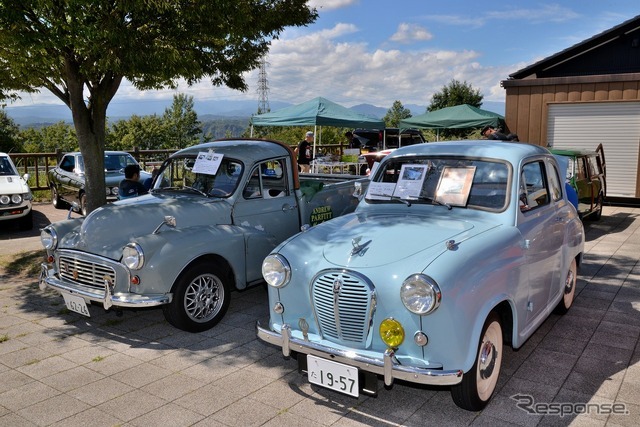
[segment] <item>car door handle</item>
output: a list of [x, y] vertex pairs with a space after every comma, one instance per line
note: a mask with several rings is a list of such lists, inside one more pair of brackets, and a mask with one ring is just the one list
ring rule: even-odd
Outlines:
[[285, 204], [282, 207], [282, 211], [293, 210], [297, 209], [297, 205], [293, 205]]

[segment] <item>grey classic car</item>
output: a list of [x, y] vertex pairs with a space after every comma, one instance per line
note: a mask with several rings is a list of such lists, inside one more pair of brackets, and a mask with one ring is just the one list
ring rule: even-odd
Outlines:
[[355, 212], [313, 227], [282, 243], [265, 259], [262, 270], [269, 287], [269, 320], [256, 324], [259, 338], [282, 348], [284, 356], [296, 355], [300, 370], [307, 372], [310, 383], [354, 396], [376, 392], [378, 376], [390, 387], [396, 379], [421, 384], [450, 386], [454, 403], [467, 410], [479, 410], [487, 404], [497, 385], [505, 345], [520, 348], [554, 309], [563, 314], [571, 307], [576, 288], [576, 273], [584, 252], [584, 229], [575, 209], [568, 201], [556, 159], [544, 148], [528, 144], [481, 141], [426, 143], [398, 149], [386, 156], [374, 172], [368, 190]]
[[[80, 212], [86, 216], [85, 169], [82, 153], [78, 152], [72, 152], [64, 155], [56, 167], [48, 171], [47, 177], [53, 206], [57, 208], [66, 208], [68, 204], [76, 203]], [[130, 153], [119, 151], [105, 151], [104, 163], [105, 167], [106, 200], [111, 202], [117, 200], [119, 183], [124, 179], [124, 168], [130, 164], [139, 164]], [[142, 182], [151, 177], [150, 173], [141, 170], [140, 181]]]
[[370, 182], [365, 178], [350, 180], [333, 178], [334, 182], [324, 182], [315, 177], [299, 178], [292, 150], [282, 143], [260, 140], [225, 140], [199, 145], [174, 153], [161, 167], [149, 194], [108, 204], [81, 218], [54, 223], [42, 230], [41, 238], [48, 255], [48, 262], [42, 265], [41, 286], [56, 289], [62, 294], [69, 310], [90, 316], [88, 302], [100, 303], [106, 309], [113, 307], [148, 307], [162, 305], [166, 319], [180, 329], [196, 332], [211, 328], [223, 317], [229, 305], [231, 291], [264, 282], [261, 275], [261, 261], [279, 243], [300, 231], [303, 225], [312, 225], [355, 210], [361, 190]]

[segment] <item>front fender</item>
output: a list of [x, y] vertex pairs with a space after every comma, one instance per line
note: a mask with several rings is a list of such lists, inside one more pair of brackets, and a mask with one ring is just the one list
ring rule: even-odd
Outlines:
[[[196, 227], [184, 229], [163, 229], [159, 234], [150, 234], [133, 240], [142, 246], [145, 258], [145, 263], [142, 269], [131, 273], [139, 276], [142, 282], [139, 288], [145, 292], [158, 293], [169, 292], [180, 274], [195, 260], [204, 256], [215, 255], [225, 259], [230, 266], [237, 289], [243, 289], [249, 284], [262, 276], [256, 277], [260, 270], [262, 259], [278, 244], [273, 236], [255, 229], [230, 225], [218, 225], [210, 227]], [[247, 248], [250, 243], [252, 250], [248, 253]]]
[[471, 369], [475, 361], [482, 328], [490, 312], [502, 302], [507, 301], [512, 311], [513, 325], [503, 325], [503, 330], [518, 330], [518, 321], [526, 314], [524, 307], [528, 293], [528, 272], [519, 232], [511, 227], [503, 227], [460, 243], [457, 247], [444, 253], [423, 272], [432, 277], [440, 285], [442, 292], [442, 301], [440, 306], [433, 314], [422, 316], [423, 329], [429, 334], [435, 324], [439, 327], [427, 347], [430, 359], [447, 361], [443, 369], [449, 369], [453, 366], [466, 372]]

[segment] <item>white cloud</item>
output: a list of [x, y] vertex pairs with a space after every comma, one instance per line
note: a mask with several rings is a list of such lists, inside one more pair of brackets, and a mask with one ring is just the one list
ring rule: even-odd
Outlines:
[[309, 6], [317, 8], [320, 11], [333, 10], [351, 6], [355, 4], [359, 3], [359, 0], [309, 0]]
[[[417, 50], [406, 52], [394, 49], [378, 49], [370, 52], [364, 43], [339, 43], [330, 38], [322, 37], [322, 33], [315, 33], [296, 39], [275, 41], [268, 58], [269, 99], [293, 102], [301, 102], [317, 96], [323, 96], [348, 106], [367, 103], [389, 108], [395, 99], [404, 103], [428, 105], [432, 95], [453, 79], [465, 81], [481, 91], [486, 100], [504, 101], [504, 91], [496, 91], [495, 87], [518, 67], [485, 67], [478, 63], [480, 53], [472, 50], [459, 51], [447, 50]], [[255, 78], [249, 82], [255, 88]], [[335, 29], [327, 30], [331, 35]]]
[[391, 40], [396, 42], [405, 43], [410, 43], [416, 41], [426, 41], [432, 39], [433, 35], [427, 30], [421, 26], [416, 24], [402, 23], [398, 27], [396, 33], [391, 36]]

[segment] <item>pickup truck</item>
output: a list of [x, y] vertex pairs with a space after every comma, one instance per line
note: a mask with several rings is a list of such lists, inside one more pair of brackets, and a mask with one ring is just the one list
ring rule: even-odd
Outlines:
[[52, 288], [61, 293], [69, 310], [89, 316], [88, 302], [100, 303], [106, 308], [162, 306], [166, 320], [177, 328], [191, 332], [208, 330], [221, 320], [229, 306], [231, 291], [262, 283], [261, 264], [266, 255], [280, 243], [305, 228], [353, 211], [368, 185], [368, 179], [360, 177], [299, 176], [293, 151], [285, 144], [273, 141], [236, 139], [210, 142], [178, 151], [164, 162], [148, 194], [103, 206], [83, 218], [68, 219], [46, 226], [41, 233], [41, 241], [47, 252], [47, 260], [42, 264], [40, 284], [41, 289]]

